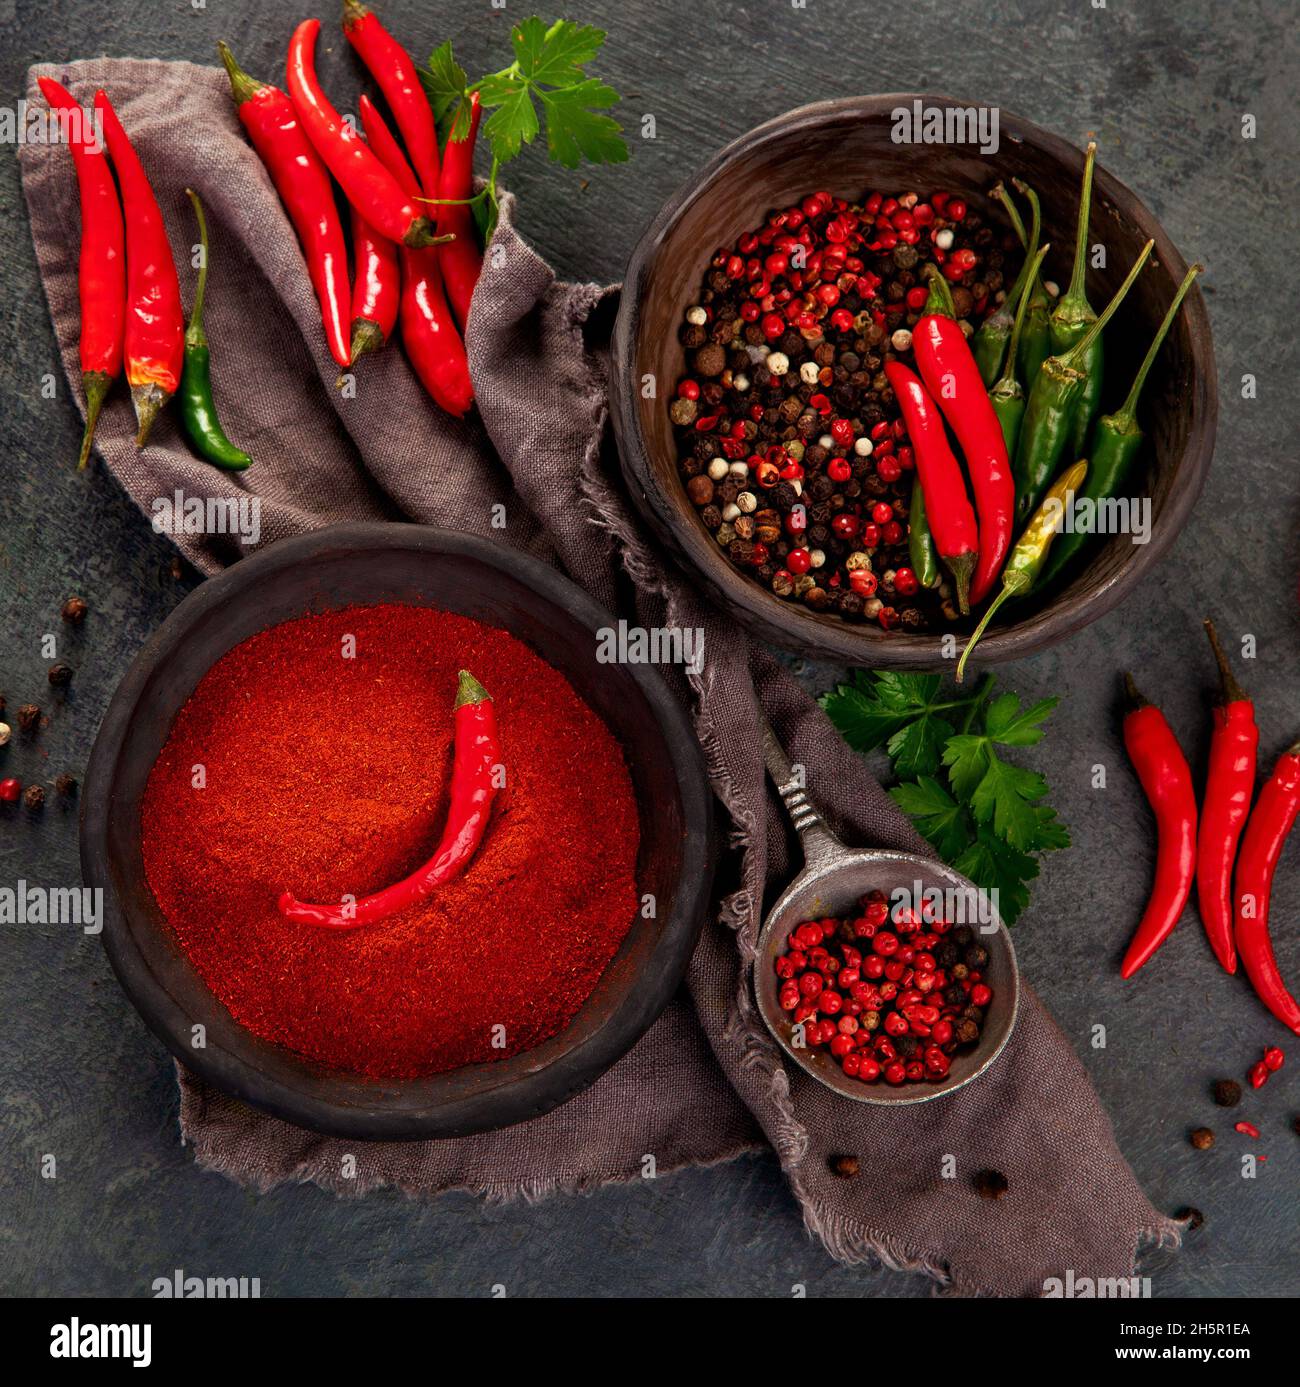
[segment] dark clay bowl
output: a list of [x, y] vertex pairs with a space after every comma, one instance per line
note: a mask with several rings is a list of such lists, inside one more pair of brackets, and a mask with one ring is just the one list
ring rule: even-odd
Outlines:
[[[1084, 152], [1003, 108], [1000, 112], [1000, 149], [987, 157], [974, 145], [894, 144], [890, 111], [919, 99], [928, 106], [968, 105], [940, 95], [907, 93], [840, 100], [806, 106], [767, 122], [730, 144], [671, 198], [636, 247], [629, 264], [613, 341], [612, 416], [624, 473], [634, 499], [659, 538], [718, 605], [766, 641], [817, 658], [877, 666], [950, 667], [937, 634], [886, 633], [873, 624], [854, 624], [775, 597], [735, 569], [701, 522], [682, 485], [667, 406], [686, 363], [678, 332], [713, 254], [762, 222], [767, 213], [821, 187], [846, 198], [877, 190], [951, 191], [983, 211], [1000, 210], [986, 195], [997, 179], [1022, 178], [1037, 190], [1043, 203], [1043, 239], [1051, 244], [1044, 277], [1068, 283]], [[1212, 457], [1217, 417], [1216, 373], [1207, 311], [1199, 288], [1192, 288], [1148, 381], [1140, 414], [1148, 438], [1134, 487], [1152, 498], [1150, 543], [1135, 546], [1126, 535], [1109, 538], [1068, 585], [1009, 607], [978, 648], [977, 663], [1019, 658], [1057, 642], [1117, 606], [1172, 544], [1196, 502]], [[1146, 240], [1155, 238], [1154, 255], [1107, 331], [1108, 369], [1103, 409], [1115, 409], [1188, 267], [1143, 202], [1097, 164], [1089, 241], [1107, 246], [1107, 268], [1088, 275], [1089, 298], [1098, 311], [1109, 300]], [[657, 383], [655, 400], [642, 396], [647, 376]]]
[[[598, 664], [595, 632], [611, 620], [585, 593], [546, 564], [479, 539], [420, 526], [342, 525], [279, 543], [204, 583], [179, 606], [137, 656], [110, 703], [87, 769], [81, 815], [81, 858], [86, 883], [105, 890], [105, 946], [120, 982], [143, 1018], [183, 1063], [217, 1087], [276, 1116], [322, 1133], [356, 1139], [441, 1138], [496, 1128], [541, 1115], [579, 1093], [621, 1057], [660, 1015], [682, 978], [701, 926], [711, 883], [712, 802], [699, 750], [688, 719], [657, 673], [646, 665]], [[263, 629], [309, 611], [394, 600], [442, 608], [509, 631], [562, 673], [623, 745], [640, 811], [639, 890], [656, 895], [657, 919], [637, 918], [592, 995], [564, 1032], [526, 1054], [416, 1080], [382, 1081], [329, 1070], [255, 1036], [238, 1024], [199, 978], [161, 914], [143, 874], [140, 806], [148, 777], [179, 709], [213, 663], [232, 647]], [[206, 1049], [191, 1048], [191, 1027], [206, 1027]]]

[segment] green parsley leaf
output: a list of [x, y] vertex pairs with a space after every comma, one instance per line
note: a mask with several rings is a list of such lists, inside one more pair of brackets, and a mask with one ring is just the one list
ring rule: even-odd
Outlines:
[[[431, 105], [436, 124], [441, 128], [452, 111], [457, 114], [450, 135], [462, 138], [468, 129], [468, 107], [464, 100], [468, 81], [466, 72], [454, 60], [451, 43], [447, 40], [430, 55], [428, 68], [420, 73], [423, 85]], [[463, 123], [464, 129], [458, 132], [455, 126]]]
[[552, 159], [569, 168], [576, 168], [584, 158], [591, 163], [614, 163], [627, 161], [630, 156], [619, 125], [612, 117], [598, 113], [600, 109], [613, 105], [619, 100], [618, 93], [594, 77], [569, 88], [538, 92], [547, 120], [548, 148]]
[[978, 886], [989, 892], [1004, 922], [1011, 925], [1028, 905], [1029, 895], [1026, 883], [1039, 875], [1039, 865], [1034, 858], [1008, 845], [987, 827], [981, 827], [974, 842], [951, 863], [954, 869], [966, 876]]
[[988, 769], [970, 797], [971, 808], [978, 823], [987, 824], [991, 820], [995, 832], [1014, 847], [1021, 850], [1029, 850], [1036, 846], [1038, 820], [1033, 802], [1046, 794], [1048, 786], [1042, 776], [990, 755]]
[[[514, 86], [483, 126], [484, 135], [489, 139], [495, 159], [502, 163], [507, 162], [518, 154], [523, 143], [531, 143], [541, 129], [528, 84]], [[483, 105], [490, 104], [483, 97]]]
[[851, 682], [822, 697], [821, 704], [837, 729], [853, 749], [866, 752], [887, 741], [899, 774], [906, 777], [938, 772], [940, 744], [954, 732], [951, 722], [941, 714], [967, 705], [972, 699], [940, 699], [941, 676], [935, 675], [856, 671]]
[[949, 739], [942, 756], [943, 764], [949, 768], [949, 779], [955, 793], [964, 800], [970, 800], [986, 772], [988, 765], [988, 754], [986, 738], [978, 735], [960, 734]]
[[574, 87], [583, 80], [583, 67], [598, 56], [606, 36], [603, 30], [559, 19], [548, 30], [535, 15], [514, 28], [512, 39], [517, 63], [523, 77], [531, 83], [555, 87]]
[[1000, 696], [989, 705], [985, 718], [986, 731], [991, 740], [1007, 746], [1029, 746], [1037, 744], [1043, 734], [1041, 726], [1060, 701], [1055, 698], [1044, 699], [1021, 714], [1019, 699], [1011, 692]]
[[937, 779], [923, 775], [914, 782], [905, 782], [892, 788], [889, 793], [894, 800], [912, 819], [919, 832], [930, 842], [945, 861], [950, 861], [961, 854], [972, 842], [973, 832], [968, 813], [951, 796]]

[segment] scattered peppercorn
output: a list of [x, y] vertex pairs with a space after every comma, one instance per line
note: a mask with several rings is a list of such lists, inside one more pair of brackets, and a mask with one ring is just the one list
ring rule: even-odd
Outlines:
[[1281, 1069], [1284, 1063], [1284, 1053], [1279, 1047], [1273, 1046], [1265, 1050], [1263, 1056], [1263, 1062], [1269, 1072], [1275, 1072]]
[[1185, 1224], [1188, 1232], [1194, 1232], [1198, 1230], [1204, 1225], [1205, 1219], [1204, 1215], [1200, 1210], [1193, 1207], [1186, 1207], [1175, 1213], [1175, 1219]]
[[0, 721], [0, 746], [7, 744], [11, 738], [12, 730], [9, 724]]
[[860, 1167], [858, 1158], [852, 1155], [840, 1154], [829, 1157], [829, 1164], [831, 1171], [840, 1178], [851, 1179], [858, 1177]]
[[51, 686], [58, 688], [65, 688], [71, 683], [73, 676], [73, 669], [65, 663], [59, 662], [49, 667], [47, 677]]
[[1240, 1084], [1233, 1080], [1219, 1080], [1214, 1086], [1214, 1100], [1217, 1105], [1223, 1107], [1230, 1107], [1235, 1106], [1240, 1102], [1242, 1095], [1242, 1089]]
[[19, 728], [25, 733], [31, 732], [38, 726], [41, 715], [41, 711], [38, 705], [32, 704], [26, 704], [19, 707], [17, 717]]
[[1206, 1150], [1212, 1147], [1215, 1141], [1215, 1136], [1212, 1130], [1202, 1127], [1193, 1130], [1189, 1136], [1190, 1145], [1199, 1150]]
[[73, 625], [78, 625], [82, 623], [88, 611], [88, 604], [80, 596], [72, 596], [64, 603], [61, 612], [61, 616], [64, 621]]
[[1234, 1125], [1234, 1130], [1241, 1134], [1257, 1139], [1260, 1137], [1260, 1130], [1253, 1124], [1246, 1121], [1240, 1121]]
[[22, 789], [21, 781], [14, 777], [8, 777], [0, 780], [0, 802], [12, 803], [18, 800]]
[[38, 784], [30, 784], [23, 793], [24, 803], [29, 810], [36, 811], [43, 809], [45, 799], [45, 792], [42, 786]]
[[59, 796], [67, 798], [75, 795], [78, 787], [78, 781], [70, 774], [65, 772], [57, 775], [54, 781], [54, 787]]
[[1003, 1198], [1009, 1189], [1009, 1184], [1006, 1176], [999, 1171], [991, 1169], [984, 1169], [977, 1172], [974, 1177], [975, 1188], [980, 1197], [989, 1200], [999, 1200]]

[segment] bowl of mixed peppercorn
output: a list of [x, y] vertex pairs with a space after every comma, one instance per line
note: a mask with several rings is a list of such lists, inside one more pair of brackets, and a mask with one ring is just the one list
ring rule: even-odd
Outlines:
[[[727, 147], [666, 205], [631, 257], [615, 334], [612, 415], [625, 477], [643, 515], [678, 563], [723, 607], [765, 640], [816, 657], [863, 663], [943, 667], [958, 654], [978, 615], [943, 553], [942, 517], [926, 517], [914, 438], [892, 384], [916, 369], [912, 332], [941, 298], [968, 340], [996, 315], [1008, 327], [1020, 285], [1034, 279], [1001, 190], [1013, 185], [1041, 193], [1041, 242], [1051, 242], [1039, 283], [1044, 320], [1070, 276], [1083, 152], [1003, 110], [996, 153], [972, 143], [897, 142], [896, 111], [956, 109], [950, 98], [911, 94], [821, 102], [770, 121]], [[979, 651], [988, 661], [1020, 657], [1062, 638], [1113, 608], [1172, 543], [1197, 499], [1212, 452], [1217, 403], [1212, 349], [1203, 301], [1193, 292], [1155, 360], [1144, 395], [1145, 454], [1133, 488], [1150, 497], [1150, 529], [1143, 544], [1124, 533], [1097, 539], [1061, 578], [1030, 594], [984, 637]], [[1088, 239], [1106, 245], [1105, 265], [1089, 268], [1087, 287], [1094, 303], [1107, 303], [1148, 240], [1156, 251], [1108, 326], [1105, 408], [1116, 409], [1185, 272], [1183, 262], [1146, 207], [1118, 181], [1097, 169]]]

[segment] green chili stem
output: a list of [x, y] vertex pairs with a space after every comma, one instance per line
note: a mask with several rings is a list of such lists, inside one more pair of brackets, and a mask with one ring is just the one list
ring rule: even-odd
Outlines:
[[1007, 356], [1007, 364], [1000, 379], [992, 389], [997, 390], [1008, 380], [1016, 384], [1015, 364], [1023, 322], [1030, 295], [1029, 286], [1037, 275], [1045, 256], [1050, 249], [1050, 245], [1043, 245], [1031, 261], [1027, 257], [1025, 265], [1029, 272], [1025, 279], [1020, 298], [1016, 308]]
[[1065, 303], [1079, 306], [1087, 312], [1091, 312], [1084, 290], [1086, 274], [1087, 245], [1094, 165], [1097, 145], [1090, 141], [1087, 147], [1077, 228], [1074, 263], [1069, 288], [1058, 305], [1058, 312]]
[[1197, 275], [1203, 272], [1204, 267], [1197, 262], [1191, 266], [1176, 293], [1137, 373], [1128, 396], [1118, 411], [1111, 417], [1117, 431], [1126, 431], [1136, 421], [1136, 408], [1150, 370], [1185, 297]]
[[1002, 203], [1012, 224], [1014, 230], [1023, 247], [1028, 248], [1029, 242], [1023, 222], [1017, 209], [1004, 184], [999, 182], [993, 190], [992, 195]]
[[191, 188], [186, 188], [186, 193], [192, 203], [198, 224], [200, 240], [200, 259], [195, 297], [186, 336], [187, 340], [201, 346], [206, 343], [202, 322], [202, 318], [208, 270], [208, 235], [204, 210], [198, 194]]
[[239, 66], [231, 50], [224, 40], [219, 40], [217, 44], [218, 51], [229, 77], [236, 106], [241, 106], [255, 95], [267, 85], [253, 78]]
[[958, 664], [955, 677], [957, 683], [963, 683], [966, 661], [1002, 604], [1010, 597], [1019, 595], [1028, 589], [1029, 582], [1025, 575], [1017, 571], [1009, 570], [1003, 576], [1001, 589], [981, 619], [963, 651]]
[[1116, 294], [1096, 321], [1092, 323], [1083, 337], [1072, 347], [1056, 359], [1072, 369], [1079, 369], [1076, 363], [1086, 357], [1093, 344], [1119, 307], [1145, 264], [1154, 246], [1154, 240], [1148, 240]]
[[938, 315], [956, 319], [955, 307], [949, 283], [935, 264], [929, 263], [924, 268], [922, 276], [930, 281], [929, 295], [923, 310], [923, 315]]

